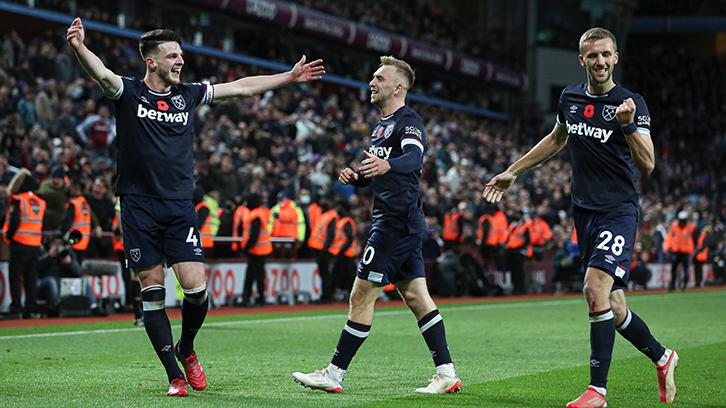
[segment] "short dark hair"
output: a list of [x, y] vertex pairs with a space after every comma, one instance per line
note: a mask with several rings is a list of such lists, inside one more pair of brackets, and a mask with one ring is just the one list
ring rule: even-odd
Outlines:
[[159, 45], [168, 42], [177, 42], [181, 48], [182, 43], [181, 36], [172, 30], [166, 29], [156, 29], [154, 30], [148, 31], [141, 36], [139, 40], [139, 49], [141, 56], [145, 59], [150, 55], [158, 53]]

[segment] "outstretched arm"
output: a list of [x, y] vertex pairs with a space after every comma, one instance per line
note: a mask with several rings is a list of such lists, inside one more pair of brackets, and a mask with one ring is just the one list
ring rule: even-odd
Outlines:
[[121, 81], [112, 71], [108, 69], [98, 57], [85, 46], [84, 42], [85, 36], [85, 32], [80, 18], [76, 18], [67, 31], [67, 40], [71, 48], [74, 52], [78, 60], [85, 70], [99, 85], [107, 95], [115, 95], [122, 85]]
[[306, 58], [304, 54], [300, 61], [296, 63], [292, 70], [287, 72], [273, 75], [255, 76], [242, 78], [232, 82], [214, 85], [214, 92], [213, 103], [219, 102], [236, 97], [248, 97], [260, 94], [270, 90], [278, 88], [291, 83], [298, 83], [321, 79], [322, 75], [326, 73], [321, 59], [320, 59], [305, 64]]
[[486, 186], [482, 196], [489, 202], [499, 202], [503, 194], [514, 182], [519, 175], [537, 166], [550, 158], [560, 151], [566, 144], [569, 136], [565, 129], [555, 125], [553, 131], [545, 137], [525, 155], [512, 165], [505, 171], [494, 177]]

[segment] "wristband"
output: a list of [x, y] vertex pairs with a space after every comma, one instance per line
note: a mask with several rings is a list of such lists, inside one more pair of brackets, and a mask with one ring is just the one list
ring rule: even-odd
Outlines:
[[624, 134], [625, 135], [629, 135], [634, 133], [637, 131], [637, 127], [635, 123], [633, 122], [625, 126], [621, 127]]

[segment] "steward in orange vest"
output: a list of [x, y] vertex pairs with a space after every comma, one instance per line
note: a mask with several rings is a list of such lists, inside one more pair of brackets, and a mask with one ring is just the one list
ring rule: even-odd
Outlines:
[[357, 233], [356, 225], [354, 220], [350, 214], [351, 207], [347, 200], [341, 200], [337, 205], [337, 210], [340, 216], [336, 224], [336, 231], [334, 241], [330, 249], [331, 254], [335, 256], [333, 267], [333, 271], [334, 287], [348, 294], [352, 287], [356, 274], [356, 265], [354, 261], [358, 245], [356, 237]]
[[232, 243], [232, 250], [237, 252], [240, 248], [244, 248], [246, 243], [243, 238], [245, 229], [247, 225], [250, 212], [249, 208], [244, 204], [237, 207], [233, 215], [232, 237], [241, 239], [239, 240], [241, 241]]
[[64, 234], [71, 230], [78, 230], [81, 234], [81, 240], [71, 245], [76, 253], [79, 262], [82, 262], [83, 256], [83, 252], [87, 249], [90, 239], [92, 229], [98, 227], [98, 223], [86, 199], [81, 195], [82, 189], [80, 180], [76, 179], [72, 179], [68, 185], [68, 191], [71, 198], [66, 205], [66, 210], [64, 218], [61, 223], [60, 229]]
[[679, 276], [679, 266], [682, 266], [681, 290], [685, 291], [688, 283], [690, 258], [695, 249], [694, 236], [695, 226], [688, 221], [688, 212], [683, 210], [678, 213], [677, 220], [672, 222], [669, 231], [664, 240], [664, 250], [672, 254], [671, 275], [671, 281], [669, 285], [669, 290], [675, 290], [675, 286]]
[[206, 250], [214, 247], [214, 237], [216, 234], [219, 225], [216, 216], [216, 209], [210, 208], [210, 206], [207, 198], [201, 189], [195, 188], [193, 195], [193, 200], [197, 214], [197, 223], [202, 243], [202, 247]]
[[[248, 256], [248, 264], [245, 279], [243, 293], [243, 305], [262, 307], [265, 303], [265, 281], [266, 273], [265, 268], [266, 258], [272, 251], [271, 235], [269, 229], [270, 210], [261, 205], [261, 197], [257, 194], [250, 194], [246, 200], [247, 205], [250, 210], [244, 231], [243, 238], [245, 244], [243, 251]], [[252, 287], [252, 283], [256, 283], [257, 291], [259, 295], [255, 302], [251, 304]]]
[[320, 205], [323, 212], [314, 225], [309, 241], [309, 247], [314, 250], [319, 272], [322, 282], [322, 291], [320, 301], [322, 303], [332, 303], [334, 288], [334, 281], [330, 264], [332, 256], [330, 249], [334, 241], [336, 225], [339, 217], [335, 209], [330, 209], [330, 199], [324, 196], [320, 201]]
[[462, 242], [464, 238], [462, 234], [462, 221], [461, 213], [457, 207], [448, 212], [445, 216], [443, 231], [442, 236], [442, 240], [449, 246], [456, 242]]
[[[11, 298], [10, 313], [15, 317], [29, 317], [37, 312], [37, 264], [42, 238], [43, 219], [46, 209], [46, 202], [31, 191], [38, 188], [38, 182], [34, 175], [27, 169], [22, 169], [13, 177], [7, 189], [11, 195], [8, 201], [8, 209], [3, 227], [4, 238], [10, 247], [10, 257], [8, 265], [9, 272], [8, 277]], [[25, 291], [25, 308], [22, 303], [23, 287]]]
[[528, 249], [530, 241], [530, 233], [531, 219], [528, 218], [528, 208], [524, 207], [520, 213], [521, 219], [510, 224], [508, 228], [508, 240], [506, 246], [508, 254], [508, 263], [511, 267], [511, 275], [513, 287], [513, 294], [517, 295], [526, 293], [526, 274], [524, 264], [525, 259], [530, 256]]
[[698, 238], [694, 258], [694, 264], [695, 286], [698, 287], [702, 286], [703, 282], [703, 266], [708, 260], [710, 240], [711, 226], [707, 224], [701, 231]]
[[477, 234], [477, 243], [482, 257], [485, 262], [494, 261], [499, 269], [502, 267], [502, 249], [505, 247], [508, 236], [508, 222], [505, 214], [500, 210], [496, 210], [490, 207], [487, 213], [481, 216], [478, 221]]
[[530, 220], [532, 220], [530, 228], [530, 244], [528, 249], [528, 253], [540, 260], [543, 258], [545, 244], [552, 239], [552, 234], [549, 224], [536, 215]]

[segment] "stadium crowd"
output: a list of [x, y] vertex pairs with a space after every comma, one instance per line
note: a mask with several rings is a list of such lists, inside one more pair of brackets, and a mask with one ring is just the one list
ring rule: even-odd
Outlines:
[[[242, 204], [249, 193], [259, 193], [268, 209], [276, 205], [278, 197], [286, 196], [304, 207], [327, 198], [347, 200], [357, 225], [358, 243], [364, 243], [370, 219], [370, 190], [337, 184], [338, 171], [348, 164], [357, 169], [379, 114], [367, 100], [367, 95], [322, 83], [304, 88], [289, 87], [249, 99], [229, 101], [199, 108], [196, 125], [195, 174], [197, 185], [223, 209], [231, 210]], [[115, 134], [111, 104], [91, 78], [85, 76], [59, 33], [50, 29], [43, 34], [23, 39], [14, 32], [4, 33], [0, 47], [0, 208], [4, 214], [9, 195], [7, 186], [17, 168], [28, 168], [62, 209], [64, 182], [53, 183], [58, 174], [81, 182], [81, 192], [92, 196], [103, 185], [107, 190], [100, 195], [114, 196]], [[725, 100], [717, 91], [723, 88], [725, 60], [698, 61], [681, 52], [676, 54], [654, 49], [661, 63], [654, 67], [645, 59], [632, 59], [624, 85], [643, 94], [651, 109], [657, 165], [654, 174], [640, 178], [642, 217], [637, 258], [652, 262], [665, 260], [662, 243], [678, 213], [686, 210], [699, 231], [708, 230], [712, 258], [723, 259], [724, 242], [723, 147], [726, 142]], [[551, 128], [552, 122], [541, 125], [520, 120], [501, 122], [429, 105], [411, 104], [423, 116], [429, 141], [420, 185], [435, 257], [446, 249], [441, 239], [452, 213], [460, 213], [461, 241], [476, 245], [478, 220], [489, 211], [480, 196], [488, 179], [503, 170]], [[562, 153], [514, 184], [500, 208], [513, 223], [526, 214], [540, 217], [552, 227], [552, 248], [571, 239], [568, 153]], [[144, 66], [132, 41], [89, 32], [87, 41], [104, 61], [112, 61], [117, 74], [142, 77]], [[199, 55], [187, 54], [184, 79], [190, 81], [239, 78], [265, 71]], [[53, 212], [50, 201], [44, 230], [55, 230], [63, 210]], [[95, 225], [111, 233], [113, 212], [109, 210]]]

